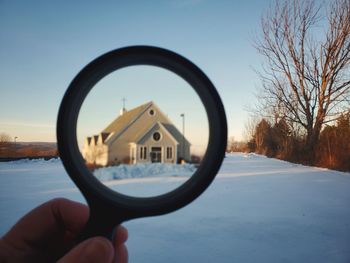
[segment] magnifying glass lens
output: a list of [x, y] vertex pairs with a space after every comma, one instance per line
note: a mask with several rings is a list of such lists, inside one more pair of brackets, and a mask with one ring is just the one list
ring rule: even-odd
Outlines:
[[134, 197], [152, 197], [164, 194], [175, 189], [187, 181], [197, 170], [207, 149], [209, 133], [208, 119], [204, 106], [195, 91], [185, 80], [168, 70], [153, 66], [130, 66], [113, 72], [105, 77], [96, 84], [85, 99], [79, 113], [76, 135], [79, 149], [87, 167], [93, 176], [106, 186], [119, 193]]

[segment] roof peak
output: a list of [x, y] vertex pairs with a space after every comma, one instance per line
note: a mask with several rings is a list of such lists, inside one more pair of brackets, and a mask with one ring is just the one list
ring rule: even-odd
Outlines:
[[156, 105], [153, 101], [149, 101], [149, 102], [142, 104], [141, 105], [124, 112], [121, 114], [105, 128], [102, 132], [106, 132], [111, 133], [111, 132], [120, 131], [124, 128], [128, 126], [136, 120], [145, 111], [150, 107]]

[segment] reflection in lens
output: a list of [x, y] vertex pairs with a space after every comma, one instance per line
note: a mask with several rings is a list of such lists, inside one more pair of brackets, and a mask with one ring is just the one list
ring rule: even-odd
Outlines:
[[[153, 67], [138, 66], [120, 70], [106, 77], [96, 85], [85, 100], [79, 115], [77, 135], [83, 157], [87, 166], [97, 178], [109, 187], [118, 192], [133, 196], [155, 196], [175, 189], [193, 175], [200, 163], [206, 149], [208, 138], [208, 125], [205, 110], [194, 90], [183, 80], [177, 76], [165, 70]], [[134, 105], [127, 109], [127, 104]], [[119, 114], [115, 107], [120, 107]]]

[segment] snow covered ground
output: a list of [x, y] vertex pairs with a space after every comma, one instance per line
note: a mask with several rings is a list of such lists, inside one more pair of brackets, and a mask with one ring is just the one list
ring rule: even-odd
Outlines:
[[[107, 167], [96, 169], [93, 173], [99, 180], [109, 187], [120, 193], [136, 197], [151, 197], [163, 194], [175, 189], [191, 177], [195, 172], [197, 168], [191, 164], [175, 164], [153, 163], [146, 164], [123, 165]], [[153, 187], [148, 184], [148, 187], [141, 187], [141, 188], [133, 186], [136, 183], [147, 183], [152, 182], [153, 184], [157, 183], [157, 187]], [[128, 186], [132, 183], [131, 187]]]
[[[205, 193], [191, 204], [181, 210], [164, 216], [139, 219], [124, 223], [129, 230], [130, 239], [127, 243], [131, 262], [287, 262], [350, 262], [350, 174], [293, 164], [252, 154], [229, 154], [225, 160], [217, 178]], [[22, 161], [7, 163], [0, 163], [0, 232], [1, 236], [22, 215], [41, 203], [55, 197], [64, 197], [83, 202], [83, 198], [64, 170], [60, 160], [40, 161]], [[127, 190], [134, 189], [145, 194], [153, 188], [171, 188], [179, 182], [175, 180], [162, 181], [137, 179], [129, 179], [123, 184], [113, 184], [113, 180], [108, 182], [112, 187], [117, 186]]]

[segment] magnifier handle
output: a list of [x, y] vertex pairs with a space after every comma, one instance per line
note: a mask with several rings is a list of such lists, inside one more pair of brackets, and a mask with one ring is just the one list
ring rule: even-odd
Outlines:
[[89, 238], [97, 236], [102, 236], [112, 241], [114, 236], [114, 231], [117, 226], [122, 222], [121, 220], [110, 222], [105, 222], [108, 220], [102, 221], [97, 219], [91, 218], [90, 217], [87, 223], [82, 231], [78, 236], [76, 241], [79, 243]]
[[[99, 222], [99, 221], [92, 218], [89, 218], [88, 222], [80, 233], [75, 239], [73, 243], [73, 247], [88, 239], [93, 237], [100, 236], [104, 237], [112, 241], [114, 237], [114, 231], [116, 227], [120, 224], [121, 224], [122, 220], [118, 220], [113, 222], [113, 224], [109, 219], [108, 221], [110, 222]], [[56, 260], [58, 260], [69, 251], [68, 247], [66, 250], [62, 251], [56, 256]]]

